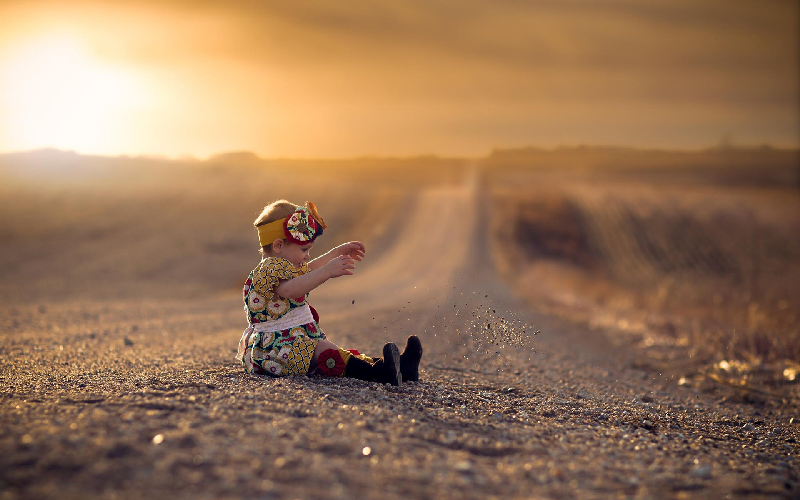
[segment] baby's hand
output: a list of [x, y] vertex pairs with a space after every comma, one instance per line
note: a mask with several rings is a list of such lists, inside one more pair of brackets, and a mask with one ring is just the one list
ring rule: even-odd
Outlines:
[[345, 256], [338, 256], [329, 261], [324, 267], [328, 274], [329, 278], [334, 278], [346, 275], [352, 275], [355, 267], [355, 261], [353, 258]]
[[339, 256], [344, 256], [349, 257], [357, 261], [361, 261], [365, 254], [365, 248], [364, 244], [359, 241], [350, 241], [352, 242], [345, 243], [336, 247], [337, 252]]

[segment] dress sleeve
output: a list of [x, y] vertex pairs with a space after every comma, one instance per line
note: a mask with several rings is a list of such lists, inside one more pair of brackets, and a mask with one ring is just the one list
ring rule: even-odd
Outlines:
[[279, 284], [281, 280], [287, 280], [292, 279], [308, 271], [307, 264], [300, 270], [296, 270], [292, 264], [286, 259], [277, 257], [271, 257], [266, 259], [264, 263], [254, 276], [253, 285], [256, 292], [271, 301], [274, 295], [274, 290]]

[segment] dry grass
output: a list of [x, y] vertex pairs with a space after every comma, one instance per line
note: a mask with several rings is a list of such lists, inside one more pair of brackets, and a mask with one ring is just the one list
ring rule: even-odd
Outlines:
[[[620, 339], [639, 341], [645, 346], [673, 345], [690, 357], [693, 365], [719, 366], [719, 361], [746, 363], [751, 374], [766, 366], [781, 374], [800, 358], [800, 196], [797, 190], [797, 152], [770, 151], [716, 152], [697, 153], [615, 152], [618, 163], [613, 169], [615, 151], [599, 150], [595, 164], [591, 163], [591, 149], [549, 152], [518, 152], [498, 155], [486, 163], [493, 197], [496, 240], [516, 245], [497, 245], [500, 265], [524, 293], [542, 307], [592, 326], [621, 333]], [[720, 158], [729, 158], [733, 165], [728, 177]], [[761, 377], [777, 383], [788, 382], [786, 377]], [[680, 365], [672, 352], [664, 361]], [[662, 174], [674, 170], [675, 178]]]
[[[324, 252], [332, 244], [357, 237], [369, 245], [378, 241], [388, 225], [375, 223], [381, 215], [392, 214], [419, 185], [455, 182], [464, 162], [429, 157], [400, 160], [261, 160], [245, 154], [222, 155], [205, 162], [134, 158], [87, 157], [52, 151], [0, 156], [0, 298], [5, 304], [44, 301], [174, 297], [177, 293], [191, 296], [241, 288], [241, 282], [258, 259], [258, 244], [252, 222], [266, 203], [284, 197], [296, 202], [315, 201], [330, 227], [315, 251]], [[369, 168], [371, 162], [383, 168], [377, 173]]]

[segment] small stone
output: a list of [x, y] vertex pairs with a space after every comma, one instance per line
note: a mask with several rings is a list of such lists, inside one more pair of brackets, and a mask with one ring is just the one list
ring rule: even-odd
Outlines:
[[704, 466], [699, 466], [695, 468], [689, 472], [689, 476], [694, 478], [701, 479], [710, 479], [712, 476], [712, 472], [711, 467], [707, 465], [702, 465]]
[[135, 451], [135, 449], [128, 445], [124, 443], [118, 443], [111, 447], [106, 453], [106, 457], [111, 459], [124, 457], [133, 454]]
[[741, 429], [741, 430], [746, 431], [754, 431], [755, 429], [755, 428], [752, 423], [746, 423]]
[[769, 444], [769, 441], [765, 439], [763, 439], [756, 442], [756, 446], [765, 446]]
[[129, 337], [125, 336], [124, 339], [124, 345], [129, 346], [133, 346], [134, 344], [134, 343]]
[[469, 460], [465, 460], [459, 462], [454, 466], [455, 470], [462, 471], [468, 471], [472, 469], [472, 464]]

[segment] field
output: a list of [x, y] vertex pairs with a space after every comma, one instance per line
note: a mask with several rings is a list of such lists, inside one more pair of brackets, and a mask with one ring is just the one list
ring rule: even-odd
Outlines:
[[535, 305], [594, 328], [610, 330], [619, 342], [633, 342], [647, 348], [644, 361], [668, 372], [677, 369], [688, 377], [692, 375], [746, 387], [791, 383], [800, 361], [800, 175], [797, 152], [767, 150], [713, 150], [691, 153], [616, 150], [603, 147], [548, 151], [498, 151], [486, 161], [488, 185], [492, 195], [498, 264]]
[[[264, 160], [242, 152], [201, 160], [88, 157], [50, 150], [0, 156], [0, 498], [313, 498], [460, 498], [757, 497], [793, 498], [800, 489], [797, 406], [799, 286], [797, 152], [759, 150], [682, 153], [576, 148], [552, 151], [498, 151], [481, 160], [435, 158], [327, 160]], [[244, 325], [241, 284], [259, 258], [252, 221], [267, 202], [284, 197], [296, 202], [315, 201], [330, 227], [314, 249], [316, 255], [344, 240], [362, 239], [368, 253], [354, 275], [327, 282], [310, 295], [327, 335], [341, 346], [376, 354], [384, 343], [419, 334], [425, 347], [420, 381], [395, 388], [350, 379], [250, 377], [232, 359]]]
[[[398, 202], [423, 179], [445, 183], [453, 179], [453, 160], [420, 159], [392, 169], [392, 160], [350, 161], [344, 166], [334, 161], [256, 161], [248, 154], [225, 155], [201, 162], [138, 158], [82, 157], [68, 153], [46, 151], [25, 155], [4, 156], [0, 173], [0, 211], [2, 215], [0, 259], [3, 275], [0, 296], [5, 303], [25, 303], [42, 298], [41, 292], [47, 289], [47, 301], [141, 297], [174, 297], [176, 293], [206, 294], [239, 287], [243, 272], [245, 277], [258, 253], [252, 223], [262, 206], [281, 196], [301, 204], [307, 199], [318, 200], [328, 217], [337, 222], [331, 231], [332, 238], [345, 238], [352, 232], [369, 241], [386, 229], [384, 213], [392, 214]], [[387, 164], [382, 182], [375, 182], [375, 166], [381, 167]], [[277, 175], [278, 170], [297, 173], [287, 176]], [[372, 210], [356, 211], [357, 206], [370, 206]], [[417, 169], [434, 174], [417, 175]]]

